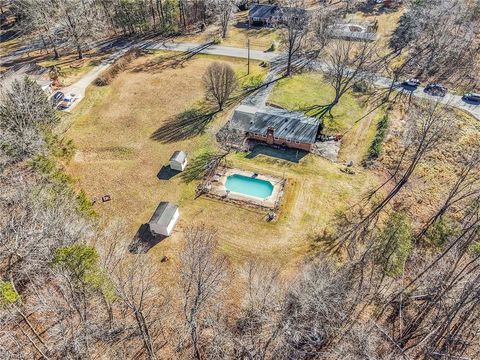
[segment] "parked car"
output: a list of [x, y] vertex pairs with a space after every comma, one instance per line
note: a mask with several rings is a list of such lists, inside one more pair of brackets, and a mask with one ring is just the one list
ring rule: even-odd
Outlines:
[[447, 89], [446, 87], [440, 84], [432, 83], [434, 84], [428, 84], [425, 88], [425, 92], [431, 95], [436, 96], [440, 96], [442, 97], [446, 95], [448, 90]]
[[417, 79], [408, 79], [403, 82], [403, 85], [411, 86], [412, 87], [416, 87], [420, 85], [420, 81]]
[[57, 91], [51, 96], [50, 101], [53, 107], [55, 107], [59, 105], [64, 99], [65, 96], [63, 92]]
[[480, 93], [467, 93], [463, 95], [462, 99], [467, 101], [476, 102], [480, 103]]
[[75, 94], [70, 94], [66, 96], [65, 96], [58, 106], [58, 109], [61, 110], [65, 110], [69, 108], [76, 100], [77, 98]]

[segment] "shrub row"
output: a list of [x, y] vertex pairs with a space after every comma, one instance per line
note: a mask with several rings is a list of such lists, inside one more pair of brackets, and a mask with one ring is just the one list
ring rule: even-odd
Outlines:
[[109, 85], [116, 76], [127, 68], [128, 64], [132, 62], [135, 59], [139, 57], [142, 53], [140, 49], [135, 48], [127, 51], [124, 55], [120, 57], [106, 70], [99, 75], [95, 81], [95, 85], [100, 86], [104, 86]]
[[384, 115], [377, 125], [376, 134], [371, 145], [370, 146], [368, 154], [368, 159], [371, 160], [377, 159], [380, 155], [382, 146], [388, 127], [388, 115]]

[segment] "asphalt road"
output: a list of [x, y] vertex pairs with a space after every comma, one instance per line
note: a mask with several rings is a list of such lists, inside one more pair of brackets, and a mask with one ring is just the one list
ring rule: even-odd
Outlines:
[[[80, 80], [69, 87], [64, 89], [64, 93], [75, 93], [79, 98], [68, 111], [71, 111], [81, 100], [84, 96], [86, 89], [102, 71], [109, 67], [112, 62], [130, 48], [135, 47], [150, 50], [162, 50], [180, 52], [187, 54], [194, 54], [198, 53], [221, 56], [244, 58], [248, 58], [248, 50], [244, 48], [229, 47], [218, 45], [212, 45], [189, 43], [180, 43], [166, 42], [155, 39], [136, 42], [132, 41], [123, 42], [117, 46], [111, 45], [112, 48], [117, 50], [108, 60], [104, 61], [98, 66], [93, 69]], [[411, 91], [412, 96], [428, 99], [436, 100], [446, 105], [460, 109], [470, 114], [480, 120], [480, 104], [468, 103], [462, 100], [462, 97], [454, 94], [448, 94], [444, 97], [434, 97], [424, 92], [424, 88], [420, 86], [416, 88], [405, 89], [399, 84], [394, 84], [395, 88], [400, 91]], [[270, 62], [282, 54], [271, 52], [267, 52], [255, 50], [250, 50], [250, 59]], [[376, 86], [387, 88], [391, 86], [392, 79], [380, 76], [373, 76], [373, 81]], [[318, 64], [318, 70], [326, 71], [326, 65]]]

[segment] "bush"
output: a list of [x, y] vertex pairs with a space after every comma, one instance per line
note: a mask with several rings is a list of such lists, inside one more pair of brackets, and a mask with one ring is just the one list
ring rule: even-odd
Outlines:
[[115, 61], [110, 67], [97, 77], [95, 81], [95, 85], [100, 86], [104, 86], [109, 85], [116, 76], [120, 73], [124, 71], [133, 60], [139, 57], [142, 53], [140, 49], [135, 48], [129, 50], [122, 56]]
[[274, 51], [278, 50], [278, 48], [279, 46], [277, 41], [273, 41], [269, 49], [269, 51]]
[[388, 219], [377, 236], [375, 250], [375, 260], [382, 268], [385, 275], [392, 277], [399, 277], [403, 272], [405, 263], [412, 250], [412, 229], [410, 221], [404, 213], [394, 212], [388, 216]]
[[383, 142], [388, 128], [388, 115], [384, 115], [377, 125], [376, 134], [371, 145], [369, 149], [368, 156], [368, 160], [374, 160], [380, 157]]
[[352, 88], [352, 91], [358, 93], [364, 93], [368, 92], [369, 88], [369, 84], [365, 81], [363, 80], [361, 81], [355, 82]]
[[15, 290], [13, 286], [10, 282], [2, 281], [0, 279], [0, 308], [3, 308], [15, 303], [19, 301], [20, 300], [20, 296], [19, 295]]
[[223, 40], [221, 36], [220, 35], [216, 35], [212, 40], [212, 43], [216, 45], [221, 44]]

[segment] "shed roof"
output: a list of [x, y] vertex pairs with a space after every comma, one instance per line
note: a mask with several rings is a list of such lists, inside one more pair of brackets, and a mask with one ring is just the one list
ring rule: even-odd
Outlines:
[[315, 118], [307, 117], [302, 112], [284, 110], [271, 107], [262, 107], [260, 110], [253, 107], [242, 105], [237, 108], [230, 121], [230, 126], [235, 129], [253, 133], [263, 134], [267, 133], [268, 128], [273, 128], [275, 137], [297, 141], [303, 143], [315, 143], [316, 138], [321, 121]]
[[157, 224], [161, 226], [167, 227], [170, 223], [174, 216], [174, 215], [178, 208], [178, 206], [168, 202], [160, 202], [160, 203], [151, 218], [148, 224]]
[[269, 18], [275, 15], [276, 12], [279, 11], [279, 7], [277, 5], [261, 4], [255, 4], [254, 6], [249, 9], [249, 17], [260, 18]]
[[175, 161], [179, 163], [183, 163], [185, 160], [187, 156], [187, 154], [183, 151], [175, 151], [172, 155], [170, 159], [170, 161]]

